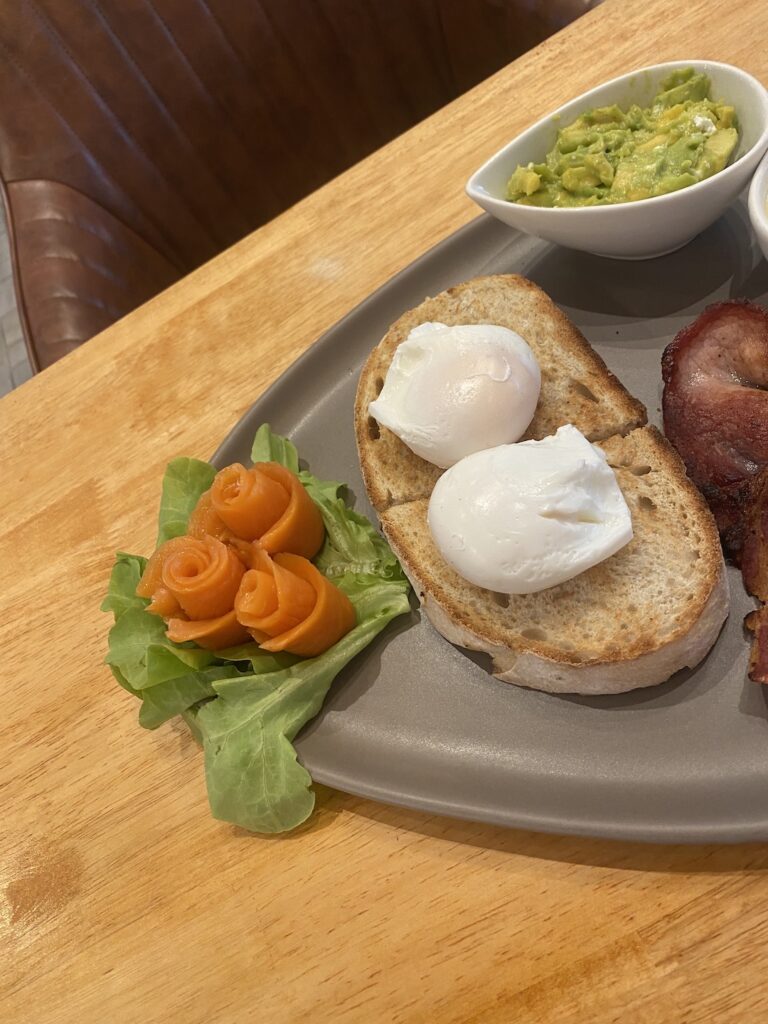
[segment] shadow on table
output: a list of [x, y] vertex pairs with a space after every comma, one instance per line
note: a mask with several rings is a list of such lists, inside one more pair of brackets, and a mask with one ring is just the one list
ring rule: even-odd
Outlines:
[[315, 783], [312, 788], [315, 795], [315, 809], [307, 820], [289, 832], [274, 834], [254, 833], [235, 825], [227, 825], [231, 838], [247, 840], [252, 843], [268, 842], [273, 843], [295, 842], [305, 839], [310, 833], [316, 835], [334, 824], [341, 812], [338, 806], [340, 797], [344, 801], [343, 796], [328, 787]]
[[446, 842], [556, 862], [617, 869], [665, 873], [730, 873], [738, 871], [768, 871], [768, 843], [747, 843], [735, 845], [700, 845], [686, 844], [662, 845], [574, 836], [561, 836], [510, 829], [429, 815], [415, 811], [376, 804], [366, 800], [343, 797], [344, 801], [354, 799], [354, 811], [368, 819]]

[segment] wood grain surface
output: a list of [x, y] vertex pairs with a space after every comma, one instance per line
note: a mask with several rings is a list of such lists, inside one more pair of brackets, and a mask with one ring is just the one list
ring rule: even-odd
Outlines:
[[686, 2], [612, 0], [280, 217], [0, 402], [2, 513], [0, 519], [2, 710], [0, 717], [0, 1020], [19, 1024], [291, 1022], [404, 1022], [558, 1024], [768, 1021], [768, 992], [758, 960], [768, 936], [768, 847], [655, 847], [507, 831], [394, 809], [320, 789], [314, 819], [288, 838], [256, 838], [209, 818], [200, 753], [184, 729], [172, 724], [150, 733], [137, 728], [135, 704], [103, 667], [108, 619], [97, 611], [115, 548], [149, 551], [162, 468], [176, 454], [208, 456], [248, 406], [319, 334], [398, 270], [477, 213], [462, 192], [468, 174], [508, 138], [561, 102], [615, 74], [664, 59], [714, 58], [735, 63], [768, 81], [768, 4], [743, 0], [724, 17], [714, 0]]

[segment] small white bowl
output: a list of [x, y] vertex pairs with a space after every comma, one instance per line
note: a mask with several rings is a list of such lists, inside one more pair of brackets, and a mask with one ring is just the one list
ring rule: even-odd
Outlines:
[[760, 247], [766, 259], [768, 259], [768, 155], [766, 155], [760, 163], [750, 185], [748, 203], [749, 217]]
[[[529, 128], [498, 152], [471, 176], [466, 187], [467, 194], [487, 212], [518, 230], [570, 248], [622, 259], [642, 259], [663, 255], [679, 248], [715, 221], [743, 189], [768, 145], [768, 92], [758, 80], [737, 67], [712, 61], [684, 60], [654, 65], [617, 77], [579, 96]], [[673, 193], [648, 199], [612, 205], [577, 208], [545, 208], [521, 205], [505, 200], [507, 180], [519, 163], [540, 162], [555, 143], [557, 130], [590, 108], [616, 103], [624, 110], [634, 103], [647, 108], [659, 90], [661, 82], [672, 70], [690, 67], [707, 74], [712, 82], [711, 95], [736, 107], [740, 137], [734, 160], [725, 168], [709, 178]]]

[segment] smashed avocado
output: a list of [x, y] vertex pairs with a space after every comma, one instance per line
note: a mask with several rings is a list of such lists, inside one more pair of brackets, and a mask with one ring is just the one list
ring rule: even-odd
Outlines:
[[575, 207], [622, 203], [671, 193], [713, 175], [725, 167], [738, 143], [738, 126], [734, 107], [710, 98], [710, 78], [689, 68], [674, 71], [664, 81], [650, 108], [643, 109], [634, 104], [625, 112], [615, 105], [589, 110], [558, 132], [556, 144], [541, 163], [518, 166], [507, 183], [507, 199], [520, 204], [551, 207]]

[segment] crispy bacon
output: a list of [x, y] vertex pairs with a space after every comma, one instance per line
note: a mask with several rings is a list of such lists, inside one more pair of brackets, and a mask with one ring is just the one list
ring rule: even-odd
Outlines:
[[762, 602], [768, 602], [768, 471], [763, 471], [755, 479], [752, 499], [745, 516], [745, 527], [741, 555], [741, 567], [744, 584], [748, 592], [756, 597]]
[[[662, 356], [664, 432], [682, 457], [689, 475], [707, 499], [718, 526], [726, 554], [741, 567], [745, 588], [762, 602], [768, 602], [768, 311], [745, 300], [718, 303], [707, 308], [694, 322], [679, 332]], [[768, 603], [746, 616], [745, 625], [754, 635], [749, 671], [752, 680], [768, 684]]]
[[768, 544], [768, 471], [763, 471], [757, 479], [752, 503], [748, 511], [741, 555], [741, 570], [746, 590], [763, 602], [760, 608], [746, 616], [744, 625], [754, 634], [749, 665], [749, 678], [755, 682], [768, 683], [768, 604]]
[[758, 609], [751, 612], [745, 617], [744, 626], [753, 633], [753, 642], [750, 654], [749, 669], [748, 675], [751, 681], [762, 683], [768, 683], [768, 605], [763, 605]]
[[690, 476], [708, 500], [718, 525], [726, 553], [739, 562], [745, 534], [747, 512], [753, 503], [761, 472], [768, 466], [768, 311], [744, 300], [718, 303], [707, 308], [694, 322], [679, 332], [662, 356], [662, 371], [664, 382], [663, 407], [665, 433], [681, 455]]

